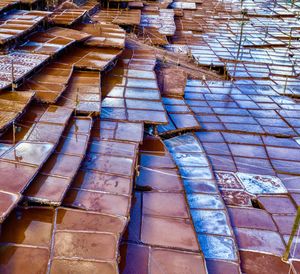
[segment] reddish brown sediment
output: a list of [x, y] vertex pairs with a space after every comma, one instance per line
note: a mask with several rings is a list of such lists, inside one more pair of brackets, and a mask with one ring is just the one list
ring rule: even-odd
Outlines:
[[[155, 273], [160, 270], [169, 273], [179, 273], [183, 272], [192, 273], [206, 273], [206, 269], [202, 253], [198, 245], [192, 222], [186, 200], [183, 183], [175, 164], [160, 138], [146, 138], [140, 150], [140, 172], [136, 180], [136, 189], [141, 190], [135, 192], [131, 214], [131, 218], [121, 248], [121, 258], [120, 269], [122, 273]], [[138, 264], [135, 263], [135, 258], [138, 258]]]
[[141, 16], [141, 11], [139, 10], [135, 10], [133, 9], [129, 10], [119, 9], [121, 10], [113, 9], [105, 9], [107, 10], [102, 10], [98, 13], [92, 16], [93, 20], [97, 22], [104, 22], [111, 23], [122, 26], [127, 26], [136, 25], [136, 26], [140, 24]]
[[43, 23], [51, 13], [40, 11], [20, 11], [14, 10], [5, 15], [0, 17], [0, 43], [1, 47], [15, 39], [18, 39], [33, 31], [38, 25]]
[[[117, 244], [119, 235], [124, 229], [125, 222], [123, 218], [119, 217], [64, 208], [52, 209], [54, 208], [29, 207], [31, 208], [17, 208], [11, 215], [2, 228], [6, 231], [11, 231], [4, 236], [1, 236], [1, 271], [4, 273], [18, 273], [21, 269], [26, 273], [29, 271], [34, 271], [34, 273], [50, 271], [52, 273], [57, 273], [57, 271], [78, 271], [78, 267], [84, 271], [90, 270], [94, 273], [115, 273], [117, 270]], [[25, 262], [27, 255], [33, 252], [38, 254], [34, 258], [30, 268]]]
[[44, 54], [52, 56], [56, 54], [65, 49], [76, 42], [85, 40], [90, 37], [90, 35], [76, 30], [71, 30], [64, 28], [58, 27], [54, 27], [44, 31], [33, 33], [29, 38], [28, 36], [28, 41], [21, 45], [18, 49], [26, 52], [33, 53]]
[[125, 32], [122, 28], [115, 24], [99, 22], [95, 23], [89, 24], [80, 24], [76, 26], [77, 29], [84, 32], [88, 33], [92, 35], [92, 37], [88, 39], [85, 43], [85, 45], [92, 46], [100, 47], [117, 48], [124, 48], [125, 46]]
[[22, 85], [19, 89], [22, 90], [30, 90], [35, 92], [36, 99], [42, 102], [51, 103], [55, 103], [61, 95], [65, 90], [70, 79], [73, 71], [73, 66], [66, 65], [58, 63], [52, 63], [44, 67], [40, 72], [36, 74]]
[[32, 92], [11, 92], [7, 91], [9, 92], [2, 92], [0, 95], [0, 104], [1, 108], [0, 115], [1, 119], [0, 128], [0, 132], [4, 132], [12, 123], [18, 119], [25, 110], [32, 100], [33, 98], [34, 93]]
[[57, 104], [67, 107], [71, 108], [75, 108], [76, 115], [82, 114], [96, 116], [100, 114], [101, 110], [101, 76], [100, 72], [92, 71], [74, 71], [68, 84], [66, 89], [60, 98]]
[[[187, 77], [187, 73], [179, 67], [158, 67], [160, 68], [156, 71], [159, 85], [161, 92], [162, 95], [168, 97], [168, 96], [173, 97], [180, 97], [184, 96], [184, 92], [186, 85]], [[176, 75], [176, 78], [174, 78], [174, 75]]]
[[65, 130], [64, 135], [57, 148], [55, 153], [51, 156], [40, 171], [39, 175], [31, 183], [24, 194], [28, 200], [39, 202], [43, 204], [60, 205], [71, 183], [76, 175], [85, 156], [89, 140], [91, 128], [92, 128], [92, 119], [87, 117], [74, 117], [71, 122], [70, 126]]
[[65, 9], [61, 10], [57, 10], [52, 14], [50, 19], [54, 24], [59, 25], [65, 26], [69, 26], [80, 20], [87, 12], [87, 10], [83, 9]]

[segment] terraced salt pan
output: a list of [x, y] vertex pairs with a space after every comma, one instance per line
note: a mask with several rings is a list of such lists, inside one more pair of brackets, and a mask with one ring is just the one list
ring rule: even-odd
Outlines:
[[[222, 197], [216, 189], [216, 182], [212, 171], [201, 144], [200, 144], [193, 134], [185, 134], [164, 141], [176, 164], [183, 179], [195, 183], [187, 188], [188, 193], [187, 198], [189, 204], [192, 217], [197, 233], [199, 243], [204, 253], [205, 259], [210, 259], [234, 261], [238, 261], [237, 247], [235, 243], [234, 236], [225, 207]], [[215, 187], [215, 194], [209, 194], [204, 192], [198, 187], [206, 181], [212, 182]]]

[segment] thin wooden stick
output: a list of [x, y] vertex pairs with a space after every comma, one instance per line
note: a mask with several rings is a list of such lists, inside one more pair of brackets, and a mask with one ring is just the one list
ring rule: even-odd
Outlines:
[[11, 81], [12, 91], [15, 91], [14, 80], [15, 82], [14, 71], [14, 64], [12, 59], [11, 64]]
[[291, 234], [289, 238], [289, 240], [285, 250], [285, 252], [282, 257], [282, 260], [286, 262], [288, 261], [289, 256], [291, 247], [294, 237], [296, 233], [299, 228], [300, 218], [300, 207], [298, 207], [297, 212], [297, 214], [295, 218]]
[[16, 141], [16, 132], [15, 121], [13, 121], [13, 145], [15, 145]]
[[76, 96], [75, 103], [75, 116], [77, 116], [77, 108], [79, 104], [79, 88], [77, 88]]

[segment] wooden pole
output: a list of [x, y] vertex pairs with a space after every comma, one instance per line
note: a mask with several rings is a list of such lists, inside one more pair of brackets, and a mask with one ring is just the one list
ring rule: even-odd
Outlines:
[[77, 108], [79, 104], [79, 88], [77, 88], [76, 96], [75, 109], [75, 116], [77, 116]]
[[[295, 218], [291, 234], [289, 238], [289, 240], [285, 250], [285, 252], [282, 257], [282, 260], [285, 262], [287, 262], [289, 257], [290, 251], [294, 237], [296, 233], [299, 228], [300, 218], [300, 207], [298, 207], [297, 212], [297, 214]], [[296, 242], [295, 244], [297, 244]]]
[[12, 91], [15, 91], [14, 80], [15, 82], [14, 73], [14, 64], [12, 59], [11, 64], [11, 85]]
[[13, 145], [15, 145], [16, 141], [16, 130], [15, 121], [13, 121]]

